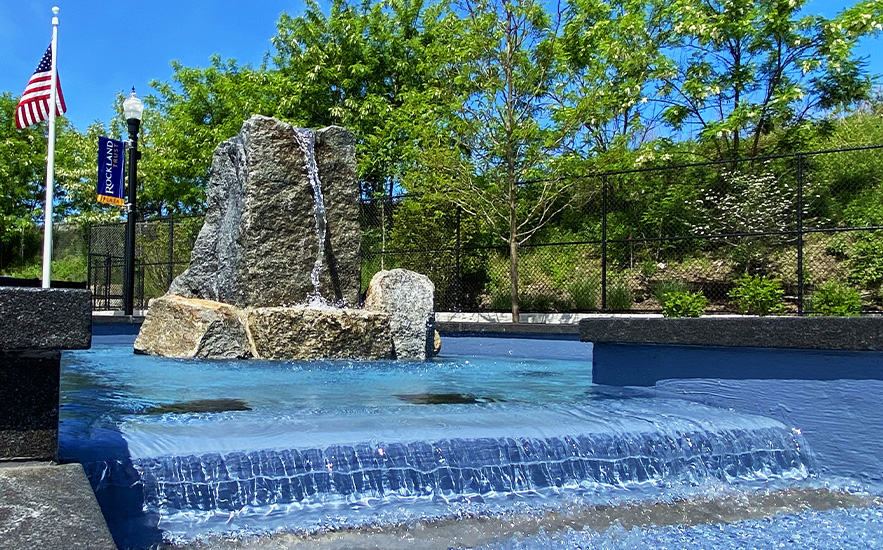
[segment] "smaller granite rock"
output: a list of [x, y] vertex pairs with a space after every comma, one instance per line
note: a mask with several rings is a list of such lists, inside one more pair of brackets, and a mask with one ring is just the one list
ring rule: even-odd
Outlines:
[[390, 318], [390, 328], [396, 358], [408, 360], [425, 360], [433, 355], [434, 348], [440, 347], [440, 342], [436, 343], [433, 325], [434, 284], [428, 277], [409, 270], [395, 269], [381, 271], [375, 274], [370, 283], [367, 291], [364, 308], [368, 310], [384, 311]]
[[135, 352], [177, 358], [246, 358], [252, 355], [242, 317], [242, 310], [224, 303], [172, 295], [167, 295], [150, 301], [148, 313], [134, 345]]
[[314, 308], [303, 306], [256, 308], [247, 310], [247, 322], [253, 346], [254, 357], [262, 359], [309, 360], [320, 359], [392, 359], [393, 355], [389, 316], [382, 312], [351, 309], [323, 308]]

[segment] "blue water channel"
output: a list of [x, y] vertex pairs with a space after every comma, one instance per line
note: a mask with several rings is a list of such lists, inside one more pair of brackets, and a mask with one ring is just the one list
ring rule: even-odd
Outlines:
[[[568, 340], [446, 338], [441, 356], [430, 362], [299, 362], [179, 360], [133, 355], [130, 339], [96, 337], [93, 349], [63, 354], [59, 455], [62, 460], [83, 463], [118, 545], [140, 549], [159, 544], [219, 544], [232, 538], [275, 536], [276, 545], [287, 532], [319, 545], [328, 533], [369, 527], [394, 530], [464, 517], [461, 532], [476, 532], [469, 541], [439, 530], [417, 546], [517, 548], [646, 548], [707, 547], [697, 543], [672, 546], [672, 541], [705, 541], [720, 548], [737, 548], [719, 540], [739, 541], [743, 531], [765, 533], [769, 541], [743, 547], [778, 547], [790, 522], [837, 527], [857, 521], [864, 526], [866, 547], [883, 547], [879, 501], [865, 493], [841, 507], [837, 496], [815, 498], [824, 505], [759, 504], [744, 519], [735, 513], [729, 522], [685, 521], [666, 527], [632, 526], [614, 514], [609, 525], [583, 529], [579, 517], [596, 517], [595, 508], [716, 498], [807, 491], [862, 492], [864, 488], [820, 477], [810, 448], [797, 428], [769, 418], [658, 395], [649, 390], [604, 388], [591, 384], [591, 345]], [[475, 518], [504, 518], [511, 527], [490, 535]], [[549, 514], [574, 516], [569, 522], [547, 522]], [[535, 518], [525, 530], [523, 517]], [[382, 541], [368, 547], [391, 547]]]

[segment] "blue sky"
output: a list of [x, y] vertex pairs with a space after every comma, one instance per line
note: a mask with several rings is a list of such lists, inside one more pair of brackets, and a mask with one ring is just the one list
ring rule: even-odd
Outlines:
[[[127, 1], [91, 0], [0, 0], [0, 92], [21, 93], [51, 39], [51, 9], [54, 4], [60, 6], [59, 49], [59, 68], [68, 109], [67, 117], [82, 131], [95, 120], [107, 123], [113, 115], [113, 103], [117, 93], [135, 87], [141, 96], [150, 93], [149, 82], [154, 79], [168, 80], [172, 73], [169, 62], [176, 59], [186, 66], [206, 66], [213, 53], [245, 63], [260, 64], [265, 53], [271, 49], [270, 40], [276, 33], [275, 23], [284, 11], [296, 16], [304, 7], [299, 0], [133, 0]], [[880, 38], [864, 42], [859, 49], [859, 55], [867, 56], [871, 73], [883, 73], [883, 57], [877, 53], [882, 43]], [[805, 12], [831, 16], [852, 3], [845, 0], [809, 0]]]
[[119, 1], [99, 0], [0, 0], [0, 90], [20, 94], [52, 38], [52, 5], [60, 6], [59, 21], [58, 68], [68, 109], [67, 117], [82, 131], [95, 120], [107, 123], [113, 115], [113, 103], [117, 93], [135, 86], [141, 97], [151, 91], [148, 84], [152, 79], [167, 80], [172, 76], [170, 60], [179, 60], [186, 66], [206, 66], [212, 53], [259, 66], [265, 52], [271, 49], [270, 39], [276, 34], [276, 20], [285, 10], [294, 15], [303, 9], [303, 3], [296, 0], [123, 0]]

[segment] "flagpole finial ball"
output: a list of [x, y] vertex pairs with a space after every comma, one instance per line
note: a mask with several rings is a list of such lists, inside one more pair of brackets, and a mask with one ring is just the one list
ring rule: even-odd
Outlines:
[[52, 11], [54, 15], [58, 15], [58, 14], [60, 10], [58, 6], [53, 6]]

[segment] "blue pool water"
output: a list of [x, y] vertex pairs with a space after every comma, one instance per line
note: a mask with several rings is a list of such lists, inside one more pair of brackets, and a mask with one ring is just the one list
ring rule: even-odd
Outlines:
[[[441, 532], [418, 545], [423, 547], [576, 548], [669, 548], [672, 540], [715, 540], [715, 527], [676, 525], [661, 530], [642, 527], [582, 530], [577, 519], [555, 526], [544, 518], [602, 506], [738, 495], [761, 495], [783, 490], [831, 488], [833, 481], [818, 476], [812, 453], [799, 430], [774, 419], [656, 395], [649, 390], [600, 388], [591, 383], [591, 345], [573, 341], [447, 338], [442, 356], [427, 363], [363, 362], [288, 362], [177, 360], [132, 355], [131, 342], [97, 338], [92, 350], [64, 353], [59, 453], [62, 460], [83, 462], [118, 544], [124, 547], [147, 547], [164, 541], [178, 544], [245, 536], [284, 532], [312, 533], [309, 544], [320, 544], [322, 532], [379, 525], [395, 529], [458, 518], [502, 518], [514, 527], [491, 536], [479, 521], [470, 540]], [[833, 505], [834, 511], [793, 510], [808, 523], [864, 521], [879, 532], [881, 510], [872, 495], [846, 512]], [[757, 528], [735, 516], [721, 537], [737, 540], [741, 529], [760, 531], [779, 542], [789, 519], [769, 520], [762, 511]], [[183, 402], [204, 412], [164, 412], [161, 407]], [[532, 529], [518, 528], [523, 517], [537, 518]], [[206, 400], [213, 400], [222, 410], [205, 412]], [[852, 491], [864, 489], [838, 479], [835, 483]]]

